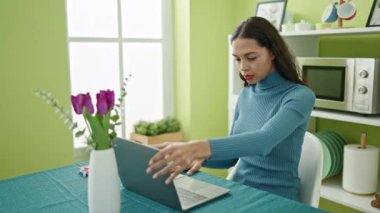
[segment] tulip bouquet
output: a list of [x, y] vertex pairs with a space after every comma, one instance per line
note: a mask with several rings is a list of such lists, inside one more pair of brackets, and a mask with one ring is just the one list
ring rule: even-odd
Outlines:
[[[121, 123], [117, 121], [121, 118], [118, 114], [111, 116], [111, 112], [114, 107], [115, 103], [115, 98], [114, 91], [108, 90], [100, 90], [100, 92], [96, 94], [97, 101], [96, 105], [97, 111], [94, 115], [94, 107], [92, 103], [90, 93], [82, 94], [82, 93], [75, 96], [71, 96], [71, 102], [75, 113], [79, 115], [83, 115], [89, 132], [91, 137], [87, 139], [88, 143], [93, 145], [96, 150], [101, 150], [110, 148], [112, 139], [116, 137], [115, 126], [121, 124]], [[79, 137], [85, 134], [86, 129], [76, 132], [76, 137]]]
[[55, 98], [53, 98], [51, 94], [45, 91], [39, 90], [35, 90], [36, 95], [44, 99], [47, 103], [55, 108], [56, 113], [60, 114], [60, 118], [63, 118], [65, 124], [69, 126], [69, 129], [75, 133], [75, 137], [85, 137], [87, 144], [96, 150], [103, 150], [112, 147], [111, 142], [117, 135], [115, 128], [117, 125], [121, 125], [120, 116], [121, 107], [124, 99], [127, 93], [125, 88], [128, 77], [121, 88], [121, 93], [117, 104], [115, 104], [115, 93], [111, 90], [100, 90], [96, 95], [97, 102], [96, 103], [96, 113], [89, 93], [79, 93], [81, 94], [71, 96], [71, 103], [76, 114], [83, 115], [87, 128], [80, 129], [77, 123], [73, 121], [71, 114], [63, 108]]

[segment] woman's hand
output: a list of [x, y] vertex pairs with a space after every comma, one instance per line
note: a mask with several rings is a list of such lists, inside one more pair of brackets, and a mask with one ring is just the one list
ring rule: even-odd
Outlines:
[[207, 159], [198, 159], [194, 161], [191, 166], [187, 172], [187, 175], [191, 175], [198, 171], [202, 166], [204, 162]]
[[155, 172], [153, 176], [154, 179], [160, 178], [166, 174], [171, 174], [169, 178], [165, 181], [168, 184], [173, 181], [176, 176], [180, 173], [190, 168], [192, 172], [199, 169], [201, 161], [203, 161], [211, 156], [211, 150], [208, 141], [192, 141], [187, 143], [180, 142], [172, 143], [166, 143], [155, 146], [160, 149], [161, 149], [156, 155], [152, 157], [149, 163], [149, 167], [146, 169], [147, 173]]

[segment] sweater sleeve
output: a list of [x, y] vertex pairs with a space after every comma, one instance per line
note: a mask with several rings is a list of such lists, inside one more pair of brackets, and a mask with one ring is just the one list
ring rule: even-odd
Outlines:
[[[213, 168], [222, 169], [229, 168], [235, 165], [238, 160], [238, 158], [234, 158], [236, 159], [218, 160], [207, 160], [202, 166], [209, 168]], [[233, 119], [230, 131], [230, 135], [234, 133], [231, 131], [233, 131], [235, 123], [239, 115], [239, 107], [238, 103], [240, 102], [237, 102], [235, 108]]]
[[233, 166], [237, 163], [238, 159], [236, 158], [237, 159], [221, 160], [209, 160], [205, 162], [202, 166], [204, 167], [211, 168], [220, 169], [224, 169], [229, 168]]
[[244, 133], [221, 138], [218, 138], [209, 140], [211, 149], [211, 155], [210, 160], [218, 160], [235, 159], [239, 157], [258, 155], [264, 156], [270, 154], [273, 148], [287, 137], [298, 127], [304, 122], [310, 118], [310, 114], [314, 105], [315, 100], [315, 96], [312, 91], [306, 88], [302, 89], [296, 89], [284, 99], [281, 109], [259, 129], [254, 131]]

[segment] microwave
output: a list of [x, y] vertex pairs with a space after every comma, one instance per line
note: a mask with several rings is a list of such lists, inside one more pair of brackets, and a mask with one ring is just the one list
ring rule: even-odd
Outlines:
[[366, 114], [380, 114], [380, 93], [379, 88], [380, 79], [379, 68], [380, 58], [342, 58], [320, 57], [297, 57], [297, 63], [300, 67], [302, 71], [300, 75], [307, 86], [314, 91], [316, 98], [315, 108], [329, 109]]

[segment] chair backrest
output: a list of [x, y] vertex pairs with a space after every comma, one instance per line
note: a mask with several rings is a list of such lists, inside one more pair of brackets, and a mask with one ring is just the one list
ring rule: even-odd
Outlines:
[[320, 197], [320, 193], [322, 177], [323, 159], [323, 154], [321, 142], [319, 140], [316, 136], [306, 131], [304, 138], [300, 160], [298, 170], [300, 181], [300, 198], [301, 202], [305, 203], [314, 207], [318, 208]]
[[238, 160], [236, 164], [228, 169], [228, 173], [226, 179], [227, 180], [228, 180], [232, 181], [232, 177], [235, 175], [236, 171], [236, 169], [240, 160]]

